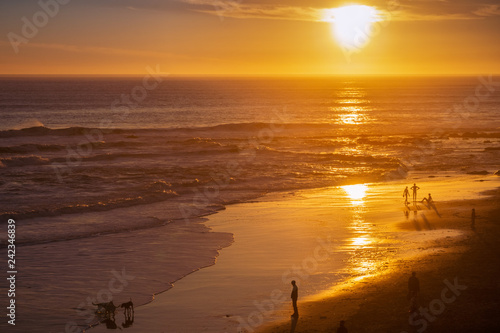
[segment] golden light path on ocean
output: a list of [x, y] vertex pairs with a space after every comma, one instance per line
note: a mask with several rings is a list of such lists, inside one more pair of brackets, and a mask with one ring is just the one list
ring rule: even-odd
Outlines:
[[370, 258], [370, 252], [365, 252], [365, 250], [369, 249], [374, 241], [372, 233], [372, 224], [367, 222], [365, 218], [366, 209], [365, 207], [365, 199], [368, 186], [364, 184], [358, 184], [354, 185], [349, 185], [341, 186], [350, 200], [352, 207], [352, 221], [350, 227], [353, 233], [353, 237], [349, 239], [346, 248], [350, 251], [354, 251], [353, 256], [350, 261], [351, 265], [350, 269], [353, 274], [358, 275], [362, 275], [371, 274], [376, 267], [376, 262]]
[[354, 112], [352, 113], [339, 115], [339, 123], [350, 125], [354, 125], [363, 123], [363, 117], [359, 114]]
[[331, 119], [333, 123], [344, 125], [360, 125], [367, 124], [373, 121], [372, 117], [368, 114], [370, 110], [369, 106], [371, 103], [367, 97], [365, 91], [355, 87], [349, 86], [336, 93], [335, 103], [329, 108], [332, 113]]
[[365, 246], [373, 242], [372, 241], [372, 240], [366, 236], [360, 236], [362, 237], [353, 238], [352, 241], [351, 245], [354, 246]]

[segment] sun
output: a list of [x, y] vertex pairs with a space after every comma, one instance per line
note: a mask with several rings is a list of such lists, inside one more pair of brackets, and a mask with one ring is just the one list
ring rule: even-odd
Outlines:
[[364, 5], [349, 5], [347, 6], [325, 10], [323, 16], [324, 21], [332, 22], [332, 27], [333, 33], [336, 39], [341, 46], [349, 50], [362, 48], [367, 45], [372, 34], [372, 27], [373, 23], [381, 20], [379, 11], [373, 7]]

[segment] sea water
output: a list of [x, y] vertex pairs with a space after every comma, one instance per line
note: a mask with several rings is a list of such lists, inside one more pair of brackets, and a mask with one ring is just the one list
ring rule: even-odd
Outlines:
[[[245, 201], [269, 192], [404, 179], [410, 171], [454, 175], [497, 172], [500, 162], [500, 77], [312, 77], [262, 78], [163, 78], [153, 87], [144, 85], [144, 78], [78, 78], [36, 77], [0, 78], [0, 151], [1, 225], [11, 218], [20, 226], [16, 238], [19, 256], [25, 260], [25, 276], [19, 288], [25, 296], [24, 319], [31, 331], [63, 330], [67, 322], [76, 322], [83, 327], [88, 323], [77, 313], [90, 293], [92, 299], [124, 267], [141, 267], [143, 277], [134, 272], [134, 287], [120, 296], [133, 296], [138, 304], [151, 300], [153, 294], [169, 289], [172, 282], [199, 268], [213, 264], [217, 251], [231, 243], [231, 234], [211, 233], [200, 224], [185, 222], [224, 208], [227, 204]], [[49, 304], [45, 310], [29, 311], [34, 305]], [[158, 252], [158, 246], [169, 242], [173, 245]], [[169, 267], [164, 272], [158, 266]]]

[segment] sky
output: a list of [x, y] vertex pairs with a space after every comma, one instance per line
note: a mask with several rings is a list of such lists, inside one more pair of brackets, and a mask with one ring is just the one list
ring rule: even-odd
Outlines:
[[[51, 74], [55, 75], [76, 74], [94, 75], [117, 74], [144, 74], [147, 68], [161, 68], [161, 72], [175, 75], [451, 75], [500, 74], [500, 0], [373, 0], [345, 1], [329, 0], [101, 0], [0, 0], [0, 74]], [[355, 23], [359, 12], [339, 12], [335, 9], [352, 5], [368, 6], [376, 10], [376, 14], [366, 23]], [[338, 38], [342, 20], [351, 24], [349, 37], [353, 42], [348, 46]]]

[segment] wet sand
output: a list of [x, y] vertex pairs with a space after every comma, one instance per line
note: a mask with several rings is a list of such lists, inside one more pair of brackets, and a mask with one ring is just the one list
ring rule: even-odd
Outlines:
[[[437, 203], [442, 218], [428, 214], [427, 224], [421, 219], [416, 222], [411, 219], [396, 225], [400, 230], [424, 233], [427, 225], [434, 230], [445, 229], [453, 229], [463, 233], [463, 237], [443, 238], [431, 241], [417, 249], [423, 256], [404, 256], [394, 261], [380, 274], [369, 277], [360, 282], [350, 281], [337, 288], [334, 293], [326, 294], [311, 301], [298, 302], [301, 315], [296, 325], [295, 332], [336, 332], [340, 320], [345, 320], [348, 332], [500, 332], [500, 324], [498, 312], [500, 304], [499, 262], [500, 258], [500, 189], [486, 191], [491, 197]], [[414, 319], [414, 325], [409, 325], [409, 307], [407, 282], [412, 270], [416, 272], [420, 281], [421, 291], [418, 303], [422, 310], [421, 316]], [[291, 332], [291, 320], [283, 320], [263, 327], [256, 332], [268, 333]], [[472, 230], [470, 216], [472, 206], [477, 212], [476, 226]], [[456, 286], [455, 291], [450, 289], [449, 285]], [[449, 290], [443, 293], [444, 288]]]
[[[216, 332], [289, 332], [291, 308], [289, 297], [291, 279], [297, 280], [299, 287], [299, 318], [295, 332], [324, 332], [333, 330], [341, 319], [347, 320], [347, 326], [354, 332], [410, 331], [407, 321], [406, 281], [411, 271], [416, 270], [421, 281], [423, 306], [439, 296], [445, 279], [452, 280], [476, 271], [455, 263], [467, 257], [469, 245], [481, 244], [482, 235], [493, 236], [484, 229], [492, 223], [484, 214], [499, 202], [477, 194], [483, 190], [498, 187], [498, 178], [467, 177], [463, 179], [416, 179], [423, 191], [431, 188], [436, 205], [434, 209], [418, 203], [418, 209], [406, 217], [402, 203], [402, 183], [368, 184], [363, 198], [351, 197], [346, 189], [336, 187], [270, 195], [254, 202], [229, 206], [227, 210], [208, 217], [207, 225], [215, 232], [231, 232], [234, 236], [234, 244], [222, 250], [215, 265], [201, 270], [180, 280], [168, 291], [157, 296], [154, 302], [136, 309], [135, 323], [127, 332], [189, 332], [193, 331]], [[478, 213], [476, 233], [470, 230], [470, 206], [475, 206]], [[489, 285], [471, 279], [465, 281], [479, 288]], [[444, 326], [447, 311], [438, 317]], [[91, 331], [104, 331], [105, 327], [100, 325]], [[460, 304], [462, 296], [449, 307]], [[478, 298], [477, 293], [467, 297]]]

